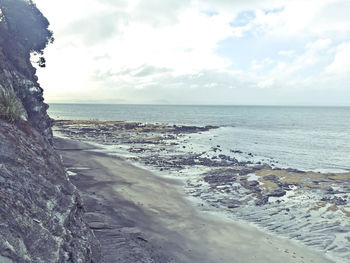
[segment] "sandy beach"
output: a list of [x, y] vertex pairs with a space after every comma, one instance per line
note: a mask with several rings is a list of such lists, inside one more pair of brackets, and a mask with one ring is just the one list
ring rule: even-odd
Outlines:
[[93, 151], [94, 146], [65, 139], [56, 138], [55, 147], [63, 157], [64, 165], [70, 172], [70, 179], [77, 187], [82, 195], [86, 209], [86, 219], [101, 243], [103, 262], [232, 262], [331, 262], [320, 253], [311, 250], [289, 240], [265, 233], [249, 225], [244, 225], [211, 213], [202, 212], [186, 199], [181, 186], [181, 181], [161, 178], [146, 170], [140, 169], [121, 159]]

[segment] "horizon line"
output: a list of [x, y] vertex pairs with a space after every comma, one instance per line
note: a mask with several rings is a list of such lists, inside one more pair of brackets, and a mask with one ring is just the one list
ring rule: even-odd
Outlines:
[[53, 104], [77, 105], [130, 105], [151, 106], [212, 106], [235, 107], [233, 106], [242, 107], [296, 107], [335, 107], [333, 108], [340, 107], [350, 107], [350, 105], [321, 105], [303, 104], [297, 105], [299, 104], [287, 104], [283, 105], [279, 104], [187, 104], [165, 103], [106, 103], [86, 102], [46, 102], [48, 105]]

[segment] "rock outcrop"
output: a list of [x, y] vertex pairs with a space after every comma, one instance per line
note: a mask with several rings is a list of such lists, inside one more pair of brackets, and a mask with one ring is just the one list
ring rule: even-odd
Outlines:
[[[48, 29], [48, 22], [36, 7], [31, 0], [0, 0], [0, 89], [15, 94], [21, 102], [25, 111], [24, 120], [18, 120], [14, 123], [0, 118], [0, 263], [29, 262], [41, 262], [45, 263], [66, 262], [99, 262], [99, 246], [93, 234], [83, 219], [84, 211], [80, 197], [75, 187], [70, 183], [60, 158], [51, 145], [52, 140], [51, 121], [46, 111], [48, 107], [43, 101], [43, 91], [37, 81], [35, 70], [30, 61], [31, 54], [35, 52], [40, 55], [45, 47], [52, 39], [52, 34]], [[40, 57], [39, 61], [43, 67], [45, 59]]]
[[27, 122], [20, 122], [15, 126], [0, 120], [0, 262], [92, 262], [93, 252], [98, 252], [98, 246], [90, 230], [82, 219], [84, 212], [79, 194], [76, 189], [69, 181], [58, 155], [44, 137]]
[[47, 114], [48, 105], [44, 103], [43, 94], [43, 90], [37, 82], [36, 71], [31, 62], [31, 54], [42, 54], [43, 50], [49, 42], [53, 41], [52, 32], [47, 29], [49, 24], [47, 20], [30, 0], [0, 0], [0, 88], [7, 90], [14, 91], [22, 102], [27, 114], [29, 122], [50, 141], [52, 141], [51, 120]]

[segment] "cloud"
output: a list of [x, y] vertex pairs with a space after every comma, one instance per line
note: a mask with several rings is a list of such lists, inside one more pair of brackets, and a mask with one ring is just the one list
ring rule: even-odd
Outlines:
[[[346, 11], [350, 9], [350, 2], [345, 0], [311, 0], [307, 1], [299, 0], [293, 1], [261, 1], [261, 4], [251, 5], [249, 10], [253, 10], [255, 14], [253, 19], [246, 23], [247, 33], [258, 32], [261, 34], [267, 34], [272, 36], [287, 37], [293, 36], [298, 38], [313, 35], [319, 37], [327, 33], [335, 34], [336, 33], [342, 33], [350, 30], [350, 22]], [[250, 3], [255, 1], [246, 1]]]
[[65, 27], [61, 33], [63, 35], [67, 38], [70, 36], [80, 40], [84, 42], [88, 46], [97, 44], [99, 42], [103, 42], [113, 37], [118, 33], [118, 29], [122, 26], [123, 20], [123, 14], [118, 12], [113, 12], [109, 13], [107, 12], [100, 14], [93, 14], [72, 22]]
[[146, 1], [138, 1], [138, 3], [132, 11], [132, 19], [140, 23], [150, 23], [153, 27], [162, 26], [167, 26], [175, 24], [179, 21], [179, 17], [182, 11], [192, 4], [190, 0], [165, 1], [153, 0], [148, 0]]
[[132, 75], [135, 77], [139, 77], [139, 78], [152, 76], [160, 74], [167, 72], [171, 72], [171, 70], [166, 68], [157, 68], [153, 66], [144, 65], [137, 69], [136, 72]]
[[276, 62], [272, 59], [268, 57], [260, 61], [254, 60], [253, 59], [251, 68], [254, 70], [266, 69], [268, 67], [275, 63]]
[[[331, 84], [333, 82], [337, 82], [337, 78], [331, 78], [325, 74], [325, 71], [330, 72], [335, 62], [329, 65], [334, 57], [337, 58], [337, 56], [346, 57], [346, 55], [342, 52], [349, 52], [340, 47], [338, 53], [339, 54], [335, 55], [335, 49], [330, 48], [332, 44], [331, 39], [318, 39], [314, 41], [306, 44], [302, 53], [295, 54], [291, 57], [287, 55], [287, 60], [281, 60], [270, 69], [264, 72], [263, 75], [258, 83], [258, 87], [263, 88], [294, 89], [300, 90], [304, 89], [313, 90], [322, 89], [328, 86], [328, 88], [336, 86]], [[340, 65], [345, 60], [341, 60]], [[348, 58], [350, 58], [348, 53]]]
[[156, 102], [185, 103], [239, 103], [239, 99], [248, 103], [274, 103], [273, 99], [267, 96], [279, 95], [274, 97], [288, 104], [288, 98], [282, 97], [289, 92], [295, 92], [293, 96], [289, 96], [291, 103], [299, 97], [310, 96], [310, 90], [326, 90], [343, 89], [345, 94], [350, 94], [344, 87], [349, 87], [350, 81], [348, 76], [350, 56], [350, 19], [346, 13], [350, 8], [350, 2], [345, 0], [312, 0], [308, 1], [262, 0], [184, 0], [172, 1], [150, 0], [36, 0], [39, 7], [50, 20], [57, 41], [46, 50], [47, 68], [37, 70], [48, 101], [69, 100], [70, 95], [73, 101], [113, 101], [135, 103], [152, 103]]
[[327, 67], [326, 72], [329, 73], [344, 75], [350, 73], [350, 42], [346, 43], [344, 43], [338, 46], [337, 49], [334, 59], [331, 64]]
[[327, 48], [332, 44], [332, 40], [328, 38], [326, 39], [318, 39], [317, 41], [311, 42], [306, 45], [306, 49], [315, 51], [316, 50], [321, 50]]
[[295, 51], [293, 50], [282, 50], [278, 52], [279, 55], [287, 57], [292, 57], [295, 53]]
[[282, 7], [284, 5], [285, 1], [281, 0], [238, 0], [234, 1], [230, 0], [203, 0], [198, 3], [200, 3], [200, 7], [204, 9], [205, 8], [212, 10], [216, 10], [220, 12], [226, 11], [232, 13], [238, 13], [251, 10], [262, 9], [274, 10], [274, 9]]

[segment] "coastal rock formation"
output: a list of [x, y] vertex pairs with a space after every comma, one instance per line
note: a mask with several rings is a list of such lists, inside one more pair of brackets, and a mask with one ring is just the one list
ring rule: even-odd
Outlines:
[[259, 159], [255, 160], [252, 153], [226, 148], [222, 145], [201, 143], [201, 141], [210, 140], [217, 133], [215, 127], [183, 129], [178, 130], [162, 124], [139, 124], [120, 122], [81, 121], [55, 121], [54, 129], [56, 133], [68, 138], [105, 146], [104, 150], [100, 151], [123, 156], [128, 160], [149, 167], [153, 171], [162, 175], [177, 177], [184, 181], [186, 192], [197, 200], [200, 209], [219, 211], [236, 220], [242, 220], [251, 222], [269, 231], [285, 237], [299, 241], [334, 258], [336, 262], [350, 262], [350, 225], [349, 221], [350, 213], [350, 173], [324, 173], [298, 170], [291, 168], [279, 168], [272, 163], [266, 163]]
[[[31, 54], [42, 54], [43, 50], [50, 41], [53, 41], [52, 32], [47, 29], [49, 24], [46, 18], [40, 12], [31, 1], [19, 0], [0, 0], [0, 89], [15, 92], [26, 110], [28, 119], [32, 125], [46, 137], [52, 141], [51, 120], [47, 113], [48, 105], [44, 103], [43, 94], [43, 90], [37, 82], [36, 70], [31, 63]], [[40, 61], [45, 60], [41, 57]], [[44, 66], [44, 64], [39, 65]]]
[[82, 219], [84, 211], [80, 197], [75, 187], [68, 181], [66, 172], [62, 165], [60, 158], [45, 138], [28, 123], [22, 122], [15, 126], [0, 120], [0, 258], [0, 262], [92, 262], [92, 252], [98, 249], [98, 244], [94, 243], [94, 237], [90, 230]]
[[[35, 52], [40, 55], [45, 47], [52, 39], [52, 34], [48, 29], [48, 22], [36, 7], [31, 0], [0, 0], [0, 91], [15, 95], [20, 102], [19, 104], [24, 113], [21, 120], [11, 121], [5, 118], [0, 118], [0, 263], [23, 262], [99, 262], [98, 251], [98, 244], [93, 234], [83, 219], [84, 211], [80, 197], [76, 189], [69, 181], [60, 158], [56, 153], [51, 145], [52, 140], [51, 121], [46, 112], [48, 107], [43, 101], [43, 91], [37, 81], [34, 68], [31, 63], [31, 55]], [[39, 65], [44, 66], [45, 58], [39, 57]]]

